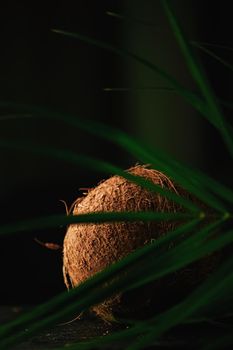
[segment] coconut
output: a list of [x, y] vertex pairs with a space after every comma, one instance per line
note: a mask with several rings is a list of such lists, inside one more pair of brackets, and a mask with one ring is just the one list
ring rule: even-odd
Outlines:
[[[68, 288], [77, 286], [93, 275], [101, 271], [108, 266], [116, 262], [143, 245], [150, 244], [151, 240], [157, 240], [179, 224], [174, 222], [139, 222], [87, 223], [73, 224], [68, 227], [64, 240], [63, 251], [63, 272], [65, 284]], [[148, 286], [126, 293], [120, 293], [93, 307], [93, 311], [107, 321], [111, 321], [118, 317], [142, 317], [152, 310], [159, 311], [177, 300], [176, 295], [183, 296], [187, 292], [186, 284], [193, 286], [200, 278], [203, 268], [195, 266], [181, 271], [179, 274], [173, 274], [152, 283]], [[102, 182], [96, 187], [88, 191], [86, 195], [76, 200], [73, 207], [73, 215], [101, 212], [144, 211], [169, 212], [184, 211], [181, 207], [165, 197], [147, 190], [132, 182], [120, 176], [113, 176]], [[177, 186], [164, 174], [147, 166], [138, 165], [126, 170], [130, 173], [148, 179], [153, 183], [183, 196], [190, 197], [188, 193]]]

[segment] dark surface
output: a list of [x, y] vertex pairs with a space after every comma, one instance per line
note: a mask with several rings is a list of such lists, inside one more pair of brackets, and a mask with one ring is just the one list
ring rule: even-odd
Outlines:
[[[85, 315], [81, 320], [77, 320], [66, 324], [61, 324], [54, 327], [41, 332], [37, 335], [17, 346], [11, 349], [20, 350], [30, 350], [51, 349], [66, 346], [71, 343], [81, 341], [89, 340], [96, 337], [101, 336], [105, 336], [123, 327], [119, 326], [114, 326], [106, 323], [102, 321], [102, 320], [91, 315]], [[0, 323], [2, 324], [13, 319], [28, 309], [27, 307], [11, 306], [0, 306]], [[112, 344], [110, 349], [118, 349], [123, 348], [116, 345]]]
[[[111, 325], [104, 322], [100, 319], [90, 314], [85, 314], [80, 320], [56, 326], [43, 331], [17, 346], [9, 348], [9, 350], [41, 350], [63, 348], [69, 348], [68, 346], [75, 342], [84, 342], [100, 336], [104, 337], [111, 334], [116, 331], [124, 329], [129, 326], [119, 324]], [[221, 319], [208, 319], [197, 322], [192, 322], [184, 324], [174, 328], [152, 345], [144, 349], [148, 350], [153, 349], [160, 350], [164, 349], [181, 350], [191, 349], [190, 350], [204, 349], [209, 342], [213, 343], [213, 339], [218, 340], [226, 335], [230, 335], [232, 331], [233, 319], [233, 315], [229, 315]], [[0, 306], [0, 323], [3, 324], [8, 321], [13, 319], [29, 308], [16, 306]], [[113, 342], [109, 345], [100, 345], [97, 349], [112, 349], [117, 350], [125, 349], [128, 344], [126, 341], [120, 343], [119, 342]], [[231, 347], [221, 345], [221, 350], [233, 349]], [[135, 341], [135, 337], [131, 340]]]
[[[41, 350], [63, 348], [61, 347], [68, 348], [69, 345], [75, 342], [82, 342], [90, 340], [97, 337], [103, 337], [109, 335], [118, 330], [124, 329], [129, 326], [125, 326], [118, 324], [112, 325], [105, 322], [91, 314], [87, 314], [79, 320], [65, 324], [53, 327], [41, 332], [37, 335], [30, 338], [26, 341], [17, 346], [11, 347], [10, 350]], [[26, 308], [18, 307], [2, 306], [0, 309], [0, 323], [5, 322], [15, 318], [19, 314], [26, 310]], [[156, 350], [171, 348], [171, 344], [173, 344], [172, 349], [183, 349], [181, 339], [176, 340], [173, 335], [167, 339], [160, 341], [153, 346], [147, 347], [147, 349], [158, 349]], [[119, 341], [110, 344], [100, 346], [99, 349], [103, 348], [104, 349], [118, 350], [125, 349], [128, 344], [126, 341], [119, 343]]]
[[[32, 338], [18, 346], [13, 349], [18, 350], [30, 350], [51, 349], [59, 347], [67, 346], [74, 342], [86, 341], [98, 336], [104, 336], [108, 335], [111, 331], [111, 327], [99, 320], [92, 321], [88, 320], [82, 320], [80, 321], [76, 321], [70, 324], [62, 326], [58, 326], [41, 333], [41, 334]], [[111, 349], [120, 349], [118, 345], [111, 345]]]

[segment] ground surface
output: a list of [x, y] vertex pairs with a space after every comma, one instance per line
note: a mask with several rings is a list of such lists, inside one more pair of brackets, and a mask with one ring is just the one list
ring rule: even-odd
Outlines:
[[[57, 325], [54, 327], [41, 332], [37, 335], [30, 338], [26, 341], [14, 347], [9, 348], [9, 350], [45, 350], [61, 348], [68, 349], [68, 345], [74, 342], [87, 341], [99, 336], [106, 336], [116, 331], [125, 327], [119, 325], [112, 326], [93, 316], [85, 316], [83, 319], [63, 325]], [[204, 322], [200, 324], [185, 325], [180, 326], [170, 333], [166, 334], [166, 336], [153, 346], [147, 347], [146, 350], [154, 349], [159, 350], [165, 349], [172, 350], [195, 350], [201, 348], [202, 339], [213, 340], [212, 337], [218, 335], [216, 339], [224, 335], [226, 330], [232, 330], [233, 322], [232, 318], [226, 322], [213, 322], [209, 324]], [[26, 307], [10, 306], [0, 306], [0, 323], [3, 324], [15, 318], [27, 309]], [[116, 350], [122, 350], [127, 347], [127, 343], [113, 343], [109, 346], [102, 347], [103, 349]], [[232, 349], [232, 347], [220, 348], [224, 350]]]
[[[74, 322], [63, 325], [58, 325], [45, 331], [43, 331], [38, 335], [33, 337], [21, 344], [11, 349], [18, 350], [38, 350], [51, 349], [65, 346], [76, 341], [82, 341], [91, 339], [98, 336], [105, 336], [113, 332], [122, 327], [118, 326], [112, 326], [93, 316], [85, 316], [82, 320], [78, 320]], [[0, 306], [0, 323], [2, 324], [13, 319], [19, 315], [27, 309], [27, 307], [11, 306]], [[125, 346], [120, 346], [116, 344], [112, 344], [111, 347], [105, 349], [123, 349]]]

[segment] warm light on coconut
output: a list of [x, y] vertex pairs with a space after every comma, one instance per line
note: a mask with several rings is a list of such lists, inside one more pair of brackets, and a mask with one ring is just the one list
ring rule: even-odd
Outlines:
[[[175, 227], [178, 223], [164, 222], [116, 222], [112, 223], [103, 223], [73, 224], [69, 226], [64, 240], [63, 253], [63, 268], [64, 280], [67, 288], [77, 286], [91, 276], [113, 263], [117, 261], [136, 249], [146, 244], [150, 243], [152, 239], [157, 239], [162, 236]], [[83, 197], [78, 199], [74, 206], [73, 215], [83, 214], [97, 212], [101, 212], [142, 211], [169, 212], [184, 211], [182, 207], [163, 196], [149, 191], [132, 182], [131, 182], [120, 176], [114, 176], [102, 182], [96, 187], [92, 189]], [[102, 303], [93, 307], [93, 311], [107, 321], [113, 320], [115, 314], [123, 314], [119, 311], [126, 310], [130, 310], [129, 315], [137, 315], [137, 308], [139, 314], [145, 305], [149, 305], [152, 299], [153, 303], [153, 294], [158, 286], [159, 293], [163, 293], [164, 286], [158, 281], [153, 284], [153, 288], [143, 288], [131, 298], [129, 303], [123, 294], [119, 294], [106, 300]], [[129, 173], [146, 178], [155, 184], [168, 189], [180, 195], [188, 194], [179, 188], [165, 175], [157, 170], [151, 169], [146, 166], [139, 165], [128, 169]], [[195, 278], [192, 271], [188, 273], [188, 279], [192, 281], [192, 277], [197, 280], [195, 268]], [[186, 278], [182, 276], [182, 281]]]

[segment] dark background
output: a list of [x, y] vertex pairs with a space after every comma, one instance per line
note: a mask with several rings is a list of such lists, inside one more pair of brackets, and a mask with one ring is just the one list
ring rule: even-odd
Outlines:
[[[179, 96], [172, 92], [161, 90], [143, 90], [144, 87], [168, 87], [167, 83], [143, 66], [83, 42], [53, 33], [51, 29], [56, 28], [88, 35], [129, 50], [151, 60], [168, 71], [187, 87], [196, 89], [177, 46], [159, 1], [87, 1], [65, 2], [51, 1], [46, 4], [11, 1], [0, 5], [1, 40], [0, 75], [0, 99], [46, 106], [56, 110], [73, 114], [85, 119], [96, 120], [118, 127], [154, 147], [159, 147], [192, 166], [200, 168], [219, 180], [232, 185], [232, 176], [228, 154], [217, 132]], [[21, 151], [1, 149], [1, 188], [1, 225], [44, 215], [64, 213], [64, 205], [58, 200], [63, 199], [69, 204], [81, 194], [80, 187], [92, 187], [108, 175], [49, 158], [37, 156]], [[43, 301], [65, 289], [62, 276], [62, 251], [49, 251], [34, 242], [35, 237], [45, 242], [53, 242], [61, 244], [65, 233], [65, 226], [56, 229], [14, 234], [1, 238], [1, 251], [0, 255], [1, 279], [0, 295], [3, 303], [15, 304], [20, 303], [29, 304]], [[76, 130], [62, 123], [30, 118], [13, 119], [14, 109], [1, 108], [0, 138], [15, 138], [49, 146], [64, 148], [105, 160], [124, 168], [132, 166], [137, 160], [115, 146], [80, 130]], [[232, 47], [232, 14], [229, 1], [214, 2], [206, 1], [171, 1], [189, 39]], [[207, 74], [216, 93], [221, 98], [230, 101], [232, 95], [231, 72], [212, 58], [196, 50], [205, 67]], [[232, 51], [216, 48], [211, 49], [225, 60], [232, 61]], [[124, 20], [107, 15], [106, 10], [126, 15]], [[103, 91], [108, 87], [126, 87], [130, 91]], [[224, 109], [226, 116], [230, 119], [230, 110]]]

